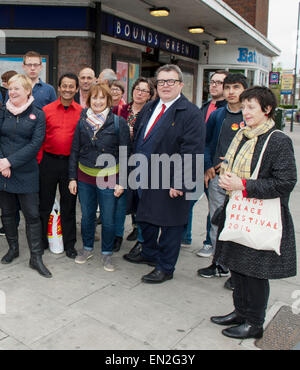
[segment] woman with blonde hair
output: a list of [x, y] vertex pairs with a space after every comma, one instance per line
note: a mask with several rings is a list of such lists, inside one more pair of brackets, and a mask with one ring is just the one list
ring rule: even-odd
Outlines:
[[33, 105], [32, 86], [30, 79], [24, 75], [18, 74], [10, 78], [8, 85], [9, 99], [6, 104], [0, 111], [0, 206], [2, 210], [2, 221], [9, 248], [8, 252], [1, 260], [1, 264], [9, 264], [19, 256], [18, 232], [16, 222], [17, 200], [25, 217], [27, 239], [31, 254], [29, 266], [36, 270], [44, 277], [51, 278], [51, 274], [42, 261], [43, 250], [41, 242], [41, 224], [39, 214], [39, 171], [36, 157], [44, 139], [45, 131], [45, 114]]

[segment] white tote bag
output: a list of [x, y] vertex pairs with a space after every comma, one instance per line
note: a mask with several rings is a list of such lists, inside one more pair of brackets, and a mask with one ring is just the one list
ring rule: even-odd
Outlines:
[[[281, 209], [280, 198], [270, 199], [263, 199], [247, 198], [243, 197], [242, 191], [233, 191], [226, 208], [226, 218], [223, 230], [219, 236], [219, 240], [226, 241], [230, 241], [258, 250], [274, 251], [280, 256], [280, 248], [282, 233]], [[261, 153], [255, 170], [250, 178], [256, 180], [258, 175], [262, 159], [264, 153], [272, 133], [280, 130], [274, 130], [267, 139]]]
[[63, 243], [62, 232], [60, 214], [60, 206], [59, 202], [55, 199], [55, 200], [52, 211], [49, 218], [48, 227], [48, 238], [49, 248], [51, 252], [55, 254], [59, 254], [64, 252], [64, 247]]

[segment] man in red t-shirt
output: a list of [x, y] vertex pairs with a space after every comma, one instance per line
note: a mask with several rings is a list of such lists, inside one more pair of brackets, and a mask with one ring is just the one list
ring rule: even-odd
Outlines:
[[59, 84], [58, 91], [60, 95], [59, 99], [48, 105], [43, 108], [46, 118], [46, 135], [42, 147], [38, 156], [38, 161], [42, 157], [40, 164], [40, 215], [42, 223], [43, 239], [44, 248], [48, 248], [48, 241], [47, 237], [49, 217], [54, 203], [56, 193], [57, 185], [59, 185], [61, 222], [64, 247], [66, 254], [69, 258], [75, 258], [77, 253], [74, 247], [76, 242], [76, 197], [70, 193], [68, 188], [69, 182], [68, 173], [69, 159], [74, 132], [82, 110], [82, 107], [73, 100], [79, 86], [78, 77], [73, 74], [65, 73], [59, 80]]

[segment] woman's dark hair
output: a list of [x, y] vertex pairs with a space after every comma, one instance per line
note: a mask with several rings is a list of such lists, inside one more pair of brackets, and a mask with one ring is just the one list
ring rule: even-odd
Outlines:
[[247, 79], [243, 74], [239, 73], [229, 73], [226, 77], [223, 82], [223, 86], [225, 86], [225, 84], [230, 84], [230, 85], [234, 84], [239, 83], [246, 89], [248, 88], [248, 84]]
[[267, 112], [267, 108], [271, 106], [271, 110], [268, 114], [269, 119], [274, 117], [274, 113], [277, 106], [277, 101], [276, 97], [272, 91], [269, 88], [260, 86], [254, 86], [244, 91], [240, 96], [240, 102], [242, 102], [246, 100], [256, 99], [260, 105], [263, 112]]
[[150, 100], [151, 100], [154, 94], [154, 87], [152, 81], [150, 79], [143, 77], [139, 77], [134, 83], [132, 87], [131, 94], [132, 100], [133, 98], [133, 93], [135, 89], [139, 84], [143, 82], [148, 84], [149, 89], [150, 93], [149, 101]]
[[79, 82], [78, 78], [75, 74], [71, 73], [65, 73], [61, 76], [60, 77], [58, 83], [58, 85], [60, 88], [63, 78], [67, 78], [75, 80], [76, 84], [76, 88], [80, 87], [79, 86]]

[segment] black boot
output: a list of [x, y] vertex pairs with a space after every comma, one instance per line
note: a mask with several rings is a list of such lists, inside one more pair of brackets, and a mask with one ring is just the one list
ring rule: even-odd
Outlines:
[[31, 224], [26, 223], [26, 233], [27, 239], [31, 254], [29, 265], [32, 268], [38, 271], [40, 275], [47, 278], [51, 278], [52, 276], [51, 272], [46, 268], [44, 264], [42, 259], [43, 251], [41, 235], [42, 235], [41, 230], [41, 225], [40, 220], [36, 222]]
[[30, 260], [29, 265], [31, 268], [36, 270], [41, 275], [46, 278], [51, 278], [52, 276], [51, 272], [47, 269], [43, 262], [42, 257], [41, 255], [36, 255], [32, 254]]
[[118, 236], [115, 236], [114, 243], [113, 251], [116, 252], [118, 252], [120, 249], [122, 244], [123, 238]]
[[9, 247], [9, 249], [6, 255], [1, 259], [1, 263], [4, 264], [10, 264], [15, 258], [19, 257], [19, 252], [18, 233], [16, 223], [16, 217], [14, 213], [13, 215], [7, 216], [3, 216], [1, 217], [6, 237]]

